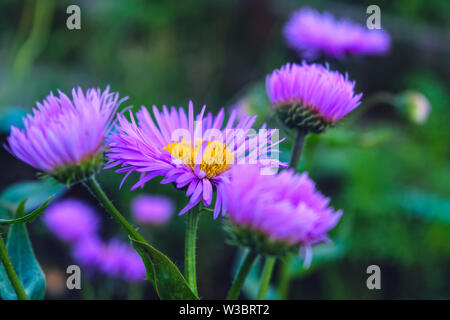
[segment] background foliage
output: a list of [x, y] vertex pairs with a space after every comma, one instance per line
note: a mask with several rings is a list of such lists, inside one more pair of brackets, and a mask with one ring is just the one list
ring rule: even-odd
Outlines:
[[[393, 36], [393, 47], [386, 57], [351, 58], [340, 61], [329, 61], [331, 68], [349, 72], [350, 78], [356, 80], [357, 91], [364, 93], [363, 101], [380, 91], [395, 94], [411, 89], [421, 92], [429, 99], [433, 111], [424, 125], [413, 124], [392, 105], [383, 101], [364, 105], [341, 125], [321, 136], [309, 136], [301, 169], [308, 170], [322, 192], [331, 197], [333, 206], [344, 209], [343, 219], [332, 235], [334, 246], [317, 248], [312, 268], [306, 271], [301, 268], [301, 260], [291, 265], [291, 272], [296, 279], [291, 287], [289, 298], [341, 298], [367, 299], [450, 298], [450, 153], [449, 142], [450, 26], [450, 2], [441, 0], [354, 1], [228, 0], [164, 1], [126, 0], [78, 1], [82, 14], [82, 30], [69, 31], [66, 27], [68, 1], [24, 1], [2, 0], [0, 5], [0, 127], [3, 143], [12, 123], [19, 124], [21, 116], [53, 90], [68, 91], [75, 86], [104, 88], [107, 84], [129, 98], [127, 105], [186, 105], [191, 98], [196, 106], [207, 104], [209, 109], [229, 108], [239, 102], [273, 126], [278, 126], [269, 111], [264, 89], [265, 75], [286, 62], [300, 60], [295, 53], [287, 49], [280, 31], [293, 9], [307, 5], [365, 24], [367, 5], [377, 4], [381, 7], [382, 25]], [[47, 298], [156, 298], [148, 284], [128, 284], [120, 280], [83, 274], [82, 291], [65, 290], [65, 267], [74, 263], [66, 246], [55, 239], [38, 220], [27, 225], [34, 249], [47, 278]], [[235, 248], [226, 245], [220, 222], [207, 215], [201, 221], [199, 239], [199, 290], [205, 298], [223, 298], [229, 286], [237, 254]], [[97, 205], [80, 186], [65, 192], [58, 187], [28, 181], [37, 180], [35, 171], [1, 149], [1, 200], [16, 204], [22, 199], [20, 193], [29, 194], [28, 204], [36, 206], [56, 192], [65, 197], [77, 197]], [[148, 184], [143, 191], [125, 192], [133, 184], [131, 178], [119, 192], [118, 187], [121, 177], [108, 170], [102, 173], [100, 179], [122, 211], [129, 213], [129, 202], [139, 193], [166, 194], [176, 201], [178, 210], [185, 205], [186, 198], [169, 185]], [[181, 266], [183, 259], [184, 217], [176, 217], [165, 227], [141, 227], [142, 233]], [[372, 264], [380, 265], [382, 272], [382, 291], [366, 289], [366, 267]], [[124, 236], [105, 214], [103, 237]], [[291, 139], [283, 143], [284, 157], [288, 159]], [[247, 297], [253, 297], [250, 282], [246, 289]]]

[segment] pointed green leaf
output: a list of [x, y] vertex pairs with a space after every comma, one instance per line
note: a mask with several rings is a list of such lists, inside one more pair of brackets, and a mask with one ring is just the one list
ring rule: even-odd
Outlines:
[[[45, 292], [45, 276], [34, 254], [33, 250], [26, 227], [25, 223], [18, 223], [12, 225], [9, 230], [7, 240], [6, 247], [15, 270], [29, 299], [43, 299]], [[3, 265], [0, 265], [0, 294], [3, 300], [16, 300], [17, 298], [15, 291], [10, 283], [5, 271]]]
[[198, 300], [198, 298], [189, 287], [186, 281], [178, 269], [170, 259], [165, 255], [148, 244], [138, 241], [132, 239], [132, 243], [142, 258], [146, 267], [147, 273], [147, 279], [152, 282], [155, 289], [160, 299], [167, 300]]
[[41, 214], [42, 214], [48, 203], [54, 196], [53, 194], [52, 196], [45, 201], [40, 207], [29, 214], [25, 216], [23, 216], [25, 209], [25, 207], [26, 199], [21, 202], [20, 203], [17, 209], [17, 211], [16, 216], [19, 218], [11, 219], [0, 219], [0, 225], [5, 225], [19, 223], [31, 222], [32, 221]]

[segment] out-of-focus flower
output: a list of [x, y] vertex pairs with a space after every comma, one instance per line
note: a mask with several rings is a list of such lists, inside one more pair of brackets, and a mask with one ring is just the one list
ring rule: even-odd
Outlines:
[[100, 255], [100, 259], [99, 269], [106, 274], [115, 277], [121, 277], [126, 280], [132, 282], [145, 280], [146, 270], [141, 258], [131, 246], [116, 239], [112, 239], [110, 242], [103, 245]]
[[103, 162], [103, 141], [118, 107], [123, 99], [119, 101], [119, 93], [110, 93], [108, 87], [103, 92], [99, 89], [88, 89], [85, 95], [80, 87], [72, 90], [72, 100], [62, 92], [58, 91], [59, 97], [54, 96], [52, 92], [42, 103], [38, 103], [32, 114], [23, 119], [24, 130], [11, 125], [11, 135], [7, 138], [9, 146], [4, 146], [17, 158], [64, 183], [73, 183], [92, 175], [100, 169]]
[[77, 263], [94, 271], [99, 271], [110, 276], [119, 277], [131, 282], [145, 280], [145, 267], [140, 257], [130, 245], [114, 239], [107, 243], [103, 242], [98, 235], [98, 219], [94, 211], [91, 207], [80, 201], [72, 199], [68, 199], [56, 203], [48, 208], [44, 214], [44, 223], [57, 237], [64, 241], [69, 243], [72, 247], [72, 256]]
[[166, 223], [171, 217], [174, 211], [174, 204], [169, 198], [161, 196], [139, 195], [133, 199], [131, 204], [131, 208], [134, 218], [138, 221], [142, 223], [147, 223], [151, 224], [162, 225]]
[[86, 238], [73, 244], [72, 251], [72, 256], [80, 265], [85, 266], [94, 270], [101, 265], [102, 261], [104, 246], [103, 242], [96, 235], [91, 237]]
[[224, 109], [221, 109], [216, 117], [209, 113], [205, 116], [205, 105], [198, 117], [194, 117], [193, 105], [190, 101], [187, 115], [181, 106], [178, 110], [174, 107], [169, 109], [164, 105], [161, 113], [154, 105], [153, 112], [156, 124], [153, 120], [147, 108], [143, 107], [136, 115], [138, 124], [130, 112], [131, 123], [122, 115], [118, 115], [117, 131], [108, 139], [110, 148], [106, 156], [110, 158], [107, 168], [117, 166], [121, 167], [115, 172], [126, 173], [124, 180], [131, 172], [138, 172], [142, 175], [139, 180], [131, 189], [143, 187], [145, 183], [158, 176], [165, 177], [160, 183], [174, 183], [177, 188], [186, 190], [186, 196], [190, 198], [189, 203], [181, 210], [180, 215], [186, 212], [203, 200], [204, 206], [210, 206], [213, 198], [213, 190], [217, 191], [214, 215], [215, 219], [225, 205], [222, 190], [222, 183], [228, 180], [228, 170], [236, 163], [264, 163], [272, 167], [280, 165], [278, 159], [268, 159], [268, 155], [275, 155], [277, 150], [271, 148], [280, 141], [272, 141], [272, 137], [275, 130], [266, 130], [265, 137], [250, 131], [256, 118], [250, 116], [242, 117], [236, 125], [236, 111], [233, 111], [224, 127]]
[[228, 202], [227, 210], [229, 218], [227, 229], [233, 240], [237, 245], [249, 247], [261, 254], [278, 256], [282, 256], [293, 250], [304, 249], [306, 253], [305, 265], [309, 265], [311, 258], [310, 251], [311, 246], [328, 240], [327, 232], [335, 226], [342, 215], [342, 211], [335, 212], [329, 205], [330, 200], [316, 190], [314, 182], [304, 173], [300, 175], [289, 171], [284, 171], [276, 175], [262, 175], [256, 166], [236, 166], [231, 173], [231, 182], [225, 186], [225, 192]]
[[83, 240], [75, 244], [72, 251], [72, 255], [79, 264], [88, 268], [93, 271], [98, 271], [112, 277], [119, 277], [129, 282], [136, 282], [145, 280], [146, 272], [145, 267], [140, 257], [133, 248], [129, 245], [116, 239], [113, 239], [107, 243], [102, 242], [98, 237], [92, 237]]
[[274, 70], [266, 79], [266, 87], [267, 93], [279, 117], [287, 126], [308, 132], [318, 133], [322, 132], [360, 105], [361, 93], [355, 95], [354, 89], [355, 83], [349, 80], [347, 74], [345, 76], [336, 71], [331, 71], [326, 67], [316, 64], [307, 65], [304, 61], [302, 65], [295, 64], [287, 64], [278, 69]]
[[428, 118], [431, 111], [431, 107], [428, 99], [421, 93], [416, 91], [409, 90], [400, 95], [399, 102], [400, 109], [404, 112], [410, 121], [417, 124], [421, 124], [425, 123]]
[[56, 203], [47, 208], [43, 217], [43, 221], [49, 230], [62, 240], [69, 243], [74, 243], [93, 236], [97, 233], [99, 221], [93, 209], [88, 205], [81, 201], [73, 199], [66, 199]]
[[293, 13], [290, 19], [285, 26], [283, 32], [288, 46], [300, 52], [306, 58], [314, 58], [321, 53], [336, 58], [341, 58], [347, 54], [356, 55], [376, 55], [385, 54], [389, 49], [391, 44], [391, 40], [389, 35], [386, 31], [379, 29], [372, 30], [348, 20], [337, 20], [329, 13], [321, 13], [309, 8], [303, 8]]

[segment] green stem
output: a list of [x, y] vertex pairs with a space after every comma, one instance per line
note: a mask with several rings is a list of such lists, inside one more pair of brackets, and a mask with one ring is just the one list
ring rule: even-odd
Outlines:
[[121, 226], [128, 234], [132, 239], [147, 243], [147, 242], [129, 223], [123, 216], [116, 208], [112, 203], [99, 184], [94, 176], [89, 177], [84, 183], [84, 184], [91, 192], [103, 206], [108, 212]]
[[23, 288], [21, 283], [15, 271], [9, 256], [7, 252], [5, 244], [0, 234], [0, 259], [3, 264], [4, 268], [9, 279], [11, 284], [13, 287], [19, 300], [27, 300], [29, 299], [26, 293]]
[[264, 300], [269, 286], [274, 266], [276, 261], [276, 257], [270, 256], [269, 256], [265, 258], [265, 262], [264, 267], [262, 273], [260, 286], [257, 298], [257, 300]]
[[297, 171], [300, 163], [301, 155], [305, 140], [306, 134], [305, 132], [301, 130], [297, 130], [297, 132], [294, 144], [291, 155], [290, 163], [289, 164], [289, 168], [293, 168], [296, 172]]
[[187, 213], [187, 222], [185, 238], [185, 277], [188, 284], [192, 291], [197, 295], [196, 266], [196, 245], [198, 225], [200, 216], [200, 205], [198, 205], [191, 210], [191, 211]]
[[281, 265], [280, 270], [278, 285], [278, 297], [281, 301], [282, 300], [286, 299], [289, 290], [290, 278], [288, 270], [289, 260], [288, 258], [286, 261], [282, 261]]
[[257, 256], [255, 252], [250, 250], [246, 255], [243, 262], [240, 267], [238, 272], [236, 275], [227, 297], [227, 300], [234, 300], [238, 299], [240, 293], [245, 282], [245, 280]]
[[374, 107], [380, 104], [386, 104], [395, 107], [396, 103], [396, 95], [392, 93], [385, 91], [379, 91], [371, 95], [370, 95], [363, 100], [361, 105], [355, 110], [351, 114], [346, 121], [347, 126], [357, 121], [362, 116]]

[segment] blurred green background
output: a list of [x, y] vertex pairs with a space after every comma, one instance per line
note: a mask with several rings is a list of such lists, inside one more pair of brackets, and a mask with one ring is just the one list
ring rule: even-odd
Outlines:
[[[309, 136], [300, 170], [307, 170], [324, 194], [331, 197], [333, 206], [344, 210], [343, 218], [331, 237], [335, 243], [315, 248], [312, 267], [304, 271], [299, 258], [292, 259], [289, 270], [293, 280], [288, 297], [295, 299], [450, 299], [450, 110], [449, 106], [450, 62], [450, 2], [443, 0], [354, 1], [225, 0], [167, 1], [122, 0], [108, 1], [24, 1], [2, 0], [0, 4], [0, 117], [1, 142], [5, 143], [10, 124], [20, 124], [22, 116], [51, 91], [61, 90], [69, 93], [73, 86], [104, 88], [107, 84], [129, 98], [125, 105], [186, 105], [191, 98], [197, 108], [205, 103], [211, 111], [238, 105], [274, 127], [279, 126], [270, 112], [264, 86], [265, 75], [287, 62], [300, 62], [300, 58], [285, 46], [281, 31], [292, 10], [308, 5], [365, 24], [367, 5], [380, 5], [382, 25], [392, 35], [393, 45], [388, 55], [381, 57], [350, 57], [341, 61], [327, 60], [331, 68], [347, 73], [356, 83], [356, 90], [364, 93], [362, 106], [337, 127], [320, 136]], [[93, 299], [156, 298], [150, 284], [128, 284], [118, 279], [83, 274], [83, 290], [65, 290], [65, 268], [73, 262], [68, 248], [47, 231], [40, 220], [28, 226], [37, 256], [47, 276], [47, 298]], [[223, 298], [229, 287], [237, 257], [237, 249], [226, 245], [220, 222], [205, 214], [201, 222], [198, 246], [199, 292], [205, 298]], [[24, 197], [32, 197], [37, 204], [56, 188], [38, 181], [35, 170], [15, 159], [2, 148], [1, 157], [0, 199], [16, 203]], [[188, 200], [171, 186], [152, 182], [141, 191], [127, 192], [135, 180], [131, 177], [120, 191], [118, 186], [122, 177], [107, 169], [99, 178], [122, 211], [128, 214], [130, 200], [139, 193], [163, 194], [172, 197], [180, 210]], [[140, 228], [150, 242], [167, 254], [182, 268], [185, 217], [174, 217], [168, 226]], [[401, 107], [401, 98], [406, 90], [421, 92], [428, 100], [432, 110], [424, 124], [417, 124], [410, 120]], [[77, 3], [81, 9], [81, 30], [68, 30], [66, 26], [66, 6]], [[373, 264], [381, 266], [382, 290], [368, 290], [366, 268]], [[106, 239], [114, 235], [125, 238], [105, 213], [102, 234]], [[79, 185], [61, 195], [82, 199], [101, 209]], [[291, 133], [282, 130], [281, 136], [289, 137], [282, 145], [283, 159], [289, 159]], [[255, 279], [250, 278], [245, 289], [246, 298], [255, 297]], [[270, 297], [278, 298], [273, 290]]]

